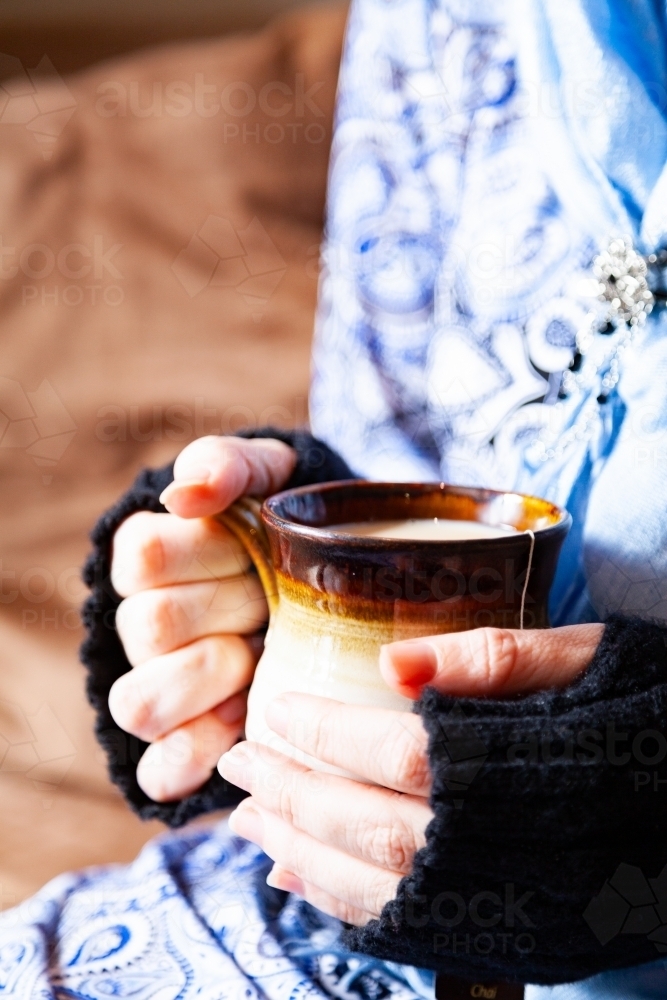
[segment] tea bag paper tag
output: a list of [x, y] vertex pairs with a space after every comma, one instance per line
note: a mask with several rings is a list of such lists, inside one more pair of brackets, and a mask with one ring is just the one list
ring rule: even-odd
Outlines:
[[523, 985], [500, 982], [472, 981], [449, 976], [439, 975], [435, 981], [435, 1000], [524, 1000], [525, 992]]

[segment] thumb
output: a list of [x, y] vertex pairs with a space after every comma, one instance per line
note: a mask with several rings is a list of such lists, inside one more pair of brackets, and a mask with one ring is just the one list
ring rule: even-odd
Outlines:
[[481, 697], [500, 697], [566, 685], [589, 665], [601, 638], [604, 626], [597, 623], [539, 630], [515, 630], [495, 628], [480, 628], [462, 632], [391, 643], [382, 647], [380, 655], [380, 671], [390, 687], [409, 698], [416, 699], [427, 684], [442, 693], [454, 696]]
[[278, 440], [268, 438], [247, 440], [242, 438], [206, 436], [194, 441], [179, 454], [174, 465], [174, 481], [163, 491], [160, 500], [170, 512], [184, 518], [211, 516], [223, 510], [244, 493], [267, 495], [278, 491], [289, 478], [295, 466], [297, 458], [295, 450]]

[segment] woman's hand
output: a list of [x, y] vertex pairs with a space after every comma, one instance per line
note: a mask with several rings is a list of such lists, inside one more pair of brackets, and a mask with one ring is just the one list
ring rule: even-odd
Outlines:
[[[318, 908], [349, 923], [362, 924], [379, 915], [384, 904], [394, 897], [399, 880], [410, 871], [415, 852], [425, 844], [425, 830], [431, 816], [428, 800], [430, 781], [426, 734], [418, 715], [347, 705], [328, 699], [290, 693], [270, 703], [266, 719], [272, 729], [300, 751], [362, 777], [360, 782], [313, 770], [264, 746], [247, 742], [232, 747], [218, 762], [223, 777], [250, 792], [229, 819], [234, 832], [258, 844], [276, 863], [267, 881], [278, 888], [297, 893]], [[379, 665], [389, 686], [414, 699], [426, 684], [454, 696], [498, 697], [568, 684], [590, 663], [602, 634], [602, 625], [585, 625], [546, 630], [525, 631], [484, 629], [391, 644], [383, 648]]]
[[118, 679], [111, 689], [108, 706], [119, 727], [151, 744], [138, 764], [137, 776], [140, 786], [153, 800], [168, 801], [188, 795], [208, 779], [219, 757], [243, 733], [247, 692], [261, 647], [250, 637], [268, 618], [264, 593], [241, 544], [213, 517], [243, 493], [269, 494], [281, 488], [293, 471], [297, 453], [278, 440], [205, 437], [187, 446], [175, 461], [174, 481], [160, 498], [171, 513], [138, 512], [121, 524], [114, 537], [111, 580], [122, 600], [116, 618], [118, 632], [133, 669]]

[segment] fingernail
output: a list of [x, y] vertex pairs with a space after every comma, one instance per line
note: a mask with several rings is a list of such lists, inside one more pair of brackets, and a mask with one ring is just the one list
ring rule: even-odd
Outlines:
[[239, 692], [228, 699], [216, 707], [214, 711], [218, 719], [224, 724], [230, 726], [243, 720], [245, 716], [247, 707], [247, 696], [245, 692]]
[[398, 680], [402, 683], [416, 686], [428, 684], [436, 676], [438, 664], [436, 653], [430, 644], [417, 640], [405, 640], [381, 646], [384, 659], [389, 661]]
[[233, 746], [221, 756], [220, 761], [230, 759], [234, 764], [246, 763], [252, 760], [254, 755], [247, 741], [241, 741]]
[[305, 886], [302, 880], [292, 873], [277, 865], [275, 865], [266, 877], [266, 882], [268, 885], [287, 892], [294, 893], [302, 897], [305, 897]]
[[253, 761], [253, 755], [247, 742], [243, 741], [235, 745], [222, 755], [218, 761], [217, 768], [223, 778], [249, 790], [246, 786], [249, 784], [247, 770], [247, 766]]
[[242, 805], [232, 812], [228, 819], [228, 825], [235, 834], [255, 843], [262, 848], [264, 834], [264, 827], [262, 818], [258, 811], [251, 806], [244, 806]]
[[181, 494], [186, 493], [191, 495], [194, 493], [202, 493], [208, 496], [210, 489], [208, 478], [204, 473], [201, 478], [173, 481], [164, 489], [159, 498], [159, 502], [163, 505], [168, 507], [169, 503]]
[[270, 702], [265, 711], [265, 718], [269, 726], [279, 735], [285, 737], [287, 736], [290, 709], [288, 701], [284, 697], [279, 697]]

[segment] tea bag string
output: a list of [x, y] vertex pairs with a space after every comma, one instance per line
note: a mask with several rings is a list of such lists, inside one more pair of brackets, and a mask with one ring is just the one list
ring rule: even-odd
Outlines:
[[532, 565], [535, 542], [535, 536], [533, 530], [527, 529], [523, 534], [530, 535], [530, 546], [525, 579], [521, 597], [520, 614], [520, 622], [519, 626], [520, 630], [524, 630], [524, 618], [525, 604], [527, 592]]

